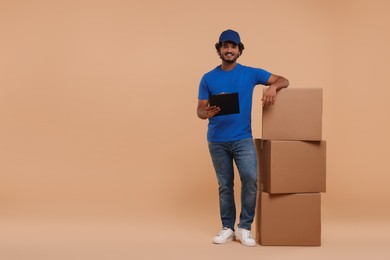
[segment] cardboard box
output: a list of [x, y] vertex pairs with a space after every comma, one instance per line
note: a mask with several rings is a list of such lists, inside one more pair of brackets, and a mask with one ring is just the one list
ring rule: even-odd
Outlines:
[[286, 141], [264, 140], [255, 139], [259, 165], [259, 179], [261, 190], [265, 191], [272, 194], [285, 193], [326, 192], [326, 141], [306, 142], [308, 141]]
[[257, 211], [258, 209], [257, 222], [257, 237], [261, 245], [300, 246], [321, 246], [321, 197], [320, 193], [276, 194], [271, 194], [264, 192], [260, 192], [259, 197]]
[[322, 111], [323, 101], [322, 97], [323, 91], [319, 88], [289, 88], [280, 90], [277, 94], [276, 100], [274, 105], [263, 108], [262, 127], [262, 139], [269, 140], [299, 140], [318, 141], [322, 140]]

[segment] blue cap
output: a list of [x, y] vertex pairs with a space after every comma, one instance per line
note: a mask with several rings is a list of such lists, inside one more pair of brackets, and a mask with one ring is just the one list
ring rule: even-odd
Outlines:
[[235, 44], [239, 44], [241, 42], [239, 34], [235, 31], [229, 29], [222, 32], [219, 38], [219, 43], [222, 43], [228, 41], [234, 42]]

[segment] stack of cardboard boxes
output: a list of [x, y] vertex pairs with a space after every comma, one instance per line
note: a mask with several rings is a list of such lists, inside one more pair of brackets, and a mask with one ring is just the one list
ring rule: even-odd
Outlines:
[[278, 92], [275, 104], [263, 109], [263, 128], [262, 139], [255, 139], [259, 165], [259, 193], [257, 210], [257, 237], [261, 245], [306, 245], [319, 246], [321, 242], [321, 193], [326, 191], [326, 143], [322, 138], [322, 89], [285, 89]]

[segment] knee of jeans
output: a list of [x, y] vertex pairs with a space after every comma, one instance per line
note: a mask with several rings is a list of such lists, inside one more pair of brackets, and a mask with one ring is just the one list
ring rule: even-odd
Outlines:
[[243, 176], [241, 180], [244, 185], [244, 183], [250, 185], [257, 184], [257, 179], [258, 181], [257, 176], [258, 178], [257, 174], [250, 174]]
[[221, 193], [228, 194], [233, 193], [234, 189], [233, 190], [233, 185], [226, 183], [224, 184], [220, 184], [219, 187], [219, 191], [220, 195]]
[[249, 181], [244, 181], [242, 182], [242, 186], [246, 191], [251, 192], [257, 192], [258, 188], [258, 184], [256, 179], [252, 179]]

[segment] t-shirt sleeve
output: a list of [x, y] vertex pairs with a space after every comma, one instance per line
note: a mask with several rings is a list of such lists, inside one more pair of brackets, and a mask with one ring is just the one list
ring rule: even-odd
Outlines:
[[209, 93], [208, 86], [204, 75], [201, 80], [199, 85], [198, 98], [200, 100], [208, 100], [209, 98]]
[[271, 75], [271, 73], [263, 69], [257, 68], [253, 69], [255, 70], [256, 84], [268, 85], [267, 84], [267, 83]]

